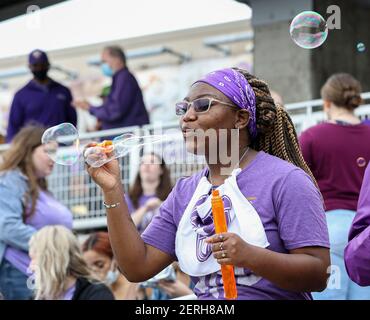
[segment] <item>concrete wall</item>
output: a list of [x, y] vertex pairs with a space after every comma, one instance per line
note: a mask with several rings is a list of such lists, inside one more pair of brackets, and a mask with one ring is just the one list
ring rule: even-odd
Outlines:
[[[346, 72], [352, 74], [362, 83], [363, 91], [370, 91], [370, 1], [359, 1], [337, 0], [335, 4], [341, 8], [341, 30], [330, 30], [326, 42], [320, 47], [312, 51], [312, 73], [314, 76], [312, 80], [313, 97], [319, 97], [320, 89], [322, 85], [331, 74], [339, 72]], [[317, 0], [314, 4], [314, 10], [318, 12], [324, 16], [327, 7], [334, 3], [329, 0]], [[366, 47], [365, 52], [359, 52], [356, 45], [360, 42], [364, 43]]]
[[[350, 73], [360, 80], [363, 86], [363, 91], [370, 91], [370, 0], [338, 0], [334, 2], [329, 0], [238, 0], [246, 3], [252, 7], [252, 23], [255, 35], [254, 44], [254, 66], [255, 74], [268, 82], [271, 89], [279, 92], [287, 103], [320, 98], [320, 88], [330, 75], [337, 72], [346, 72]], [[291, 40], [289, 32], [290, 24], [295, 15], [303, 11], [312, 10], [319, 12], [326, 19], [331, 14], [326, 13], [328, 5], [337, 4], [341, 9], [341, 30], [329, 30], [328, 38], [322, 46], [311, 50], [300, 48]], [[363, 52], [358, 52], [357, 47], [358, 42], [363, 42], [367, 49]]]
[[254, 71], [256, 75], [268, 82], [270, 89], [276, 91], [282, 95], [284, 102], [292, 102], [312, 99], [312, 90], [311, 86], [312, 80], [310, 52], [297, 46], [291, 39], [289, 33], [289, 22], [285, 21], [281, 21], [266, 25], [256, 26], [255, 31]]

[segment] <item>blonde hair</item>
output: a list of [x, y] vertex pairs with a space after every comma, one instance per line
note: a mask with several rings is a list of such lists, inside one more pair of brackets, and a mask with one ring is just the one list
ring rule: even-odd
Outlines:
[[34, 268], [36, 300], [56, 300], [61, 299], [63, 294], [67, 288], [67, 278], [70, 276], [76, 278], [83, 277], [90, 280], [94, 280], [86, 263], [83, 258], [81, 249], [77, 239], [70, 230], [63, 226], [46, 226], [33, 235], [30, 241], [30, 255], [35, 257], [37, 264]]

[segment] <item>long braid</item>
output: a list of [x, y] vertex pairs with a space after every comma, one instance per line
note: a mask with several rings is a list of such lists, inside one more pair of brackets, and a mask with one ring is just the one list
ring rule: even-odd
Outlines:
[[295, 128], [291, 119], [284, 107], [276, 105], [270, 93], [267, 83], [250, 74], [245, 70], [234, 68], [239, 72], [244, 75], [248, 82], [253, 88], [256, 98], [256, 111], [257, 129], [258, 133], [257, 138], [253, 141], [251, 146], [257, 151], [261, 150], [265, 152], [278, 157], [289, 162], [302, 169], [309, 175], [314, 183], [318, 187], [316, 180], [304, 159], [299, 146], [297, 134]]

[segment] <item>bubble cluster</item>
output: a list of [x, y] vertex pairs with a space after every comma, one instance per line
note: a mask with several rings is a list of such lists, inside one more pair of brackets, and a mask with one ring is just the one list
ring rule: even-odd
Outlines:
[[[105, 140], [99, 144], [95, 142], [88, 145], [84, 152], [83, 156], [86, 163], [93, 167], [100, 167], [112, 160], [123, 157], [135, 149], [147, 145], [153, 146], [158, 143], [164, 142], [169, 140], [169, 136], [165, 135], [154, 135], [138, 136], [131, 133], [125, 133], [111, 140]], [[46, 151], [52, 160], [56, 163], [61, 165], [70, 166], [77, 162], [81, 153], [78, 132], [76, 128], [71, 123], [62, 123], [62, 124], [52, 127], [46, 130], [42, 137], [42, 142], [45, 146]]]
[[128, 134], [124, 134], [115, 138], [110, 142], [105, 142], [98, 144], [93, 145], [86, 149], [84, 153], [85, 162], [92, 167], [100, 167], [112, 160], [123, 157], [135, 149], [147, 145], [151, 145], [165, 141], [169, 138], [163, 135], [157, 135], [137, 136], [130, 133]]

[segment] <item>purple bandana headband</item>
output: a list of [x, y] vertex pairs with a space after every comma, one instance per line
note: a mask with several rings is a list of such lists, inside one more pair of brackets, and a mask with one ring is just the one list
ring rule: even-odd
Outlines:
[[256, 103], [255, 94], [253, 89], [243, 75], [237, 71], [228, 67], [227, 69], [218, 70], [210, 73], [206, 75], [201, 79], [194, 83], [202, 82], [207, 83], [221, 92], [231, 100], [235, 104], [239, 107], [248, 111], [250, 115], [250, 120], [248, 124], [248, 129], [250, 134], [253, 140], [257, 136], [256, 115]]

